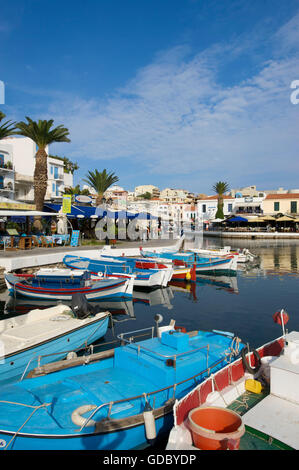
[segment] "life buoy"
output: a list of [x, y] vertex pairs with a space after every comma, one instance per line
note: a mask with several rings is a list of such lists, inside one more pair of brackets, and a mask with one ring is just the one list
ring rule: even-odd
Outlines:
[[248, 362], [246, 358], [246, 355], [249, 351], [248, 347], [244, 347], [241, 352], [242, 360], [243, 365], [245, 369], [246, 370], [250, 373], [253, 374], [257, 373], [261, 366], [261, 358], [258, 352], [254, 349], [250, 351], [254, 356], [256, 361], [256, 365], [255, 367], [251, 367]]

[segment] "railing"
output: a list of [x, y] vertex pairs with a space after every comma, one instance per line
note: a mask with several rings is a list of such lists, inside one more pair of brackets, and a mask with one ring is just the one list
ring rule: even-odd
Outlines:
[[172, 354], [167, 354], [169, 355], [159, 353], [154, 351], [139, 344], [138, 345], [132, 344], [134, 337], [130, 337], [129, 339], [124, 338], [124, 335], [128, 335], [145, 331], [150, 330], [152, 333], [152, 339], [154, 336], [154, 327], [151, 327], [143, 329], [130, 332], [122, 333], [117, 336], [123, 344], [124, 341], [133, 349], [137, 350], [137, 354], [139, 357], [141, 350], [150, 353], [154, 356], [157, 356], [162, 359], [173, 359], [173, 365], [176, 369], [176, 364], [177, 358], [181, 357], [185, 355], [193, 353], [203, 349], [207, 349], [207, 365], [208, 367], [209, 351], [209, 344], [185, 352]]

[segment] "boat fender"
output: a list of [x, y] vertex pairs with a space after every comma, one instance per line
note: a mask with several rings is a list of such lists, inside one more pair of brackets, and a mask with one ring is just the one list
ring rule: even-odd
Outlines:
[[151, 444], [153, 444], [156, 438], [156, 427], [155, 418], [153, 412], [153, 410], [149, 403], [147, 402], [144, 409], [143, 414], [145, 430], [145, 433], [147, 441]]
[[[85, 418], [81, 415], [93, 410], [97, 408], [97, 406], [95, 405], [83, 405], [74, 410], [71, 415], [72, 422], [77, 425], [81, 427], [85, 425], [85, 423], [88, 418]], [[86, 425], [87, 426], [95, 426], [96, 422], [94, 420], [90, 419]]]
[[251, 367], [248, 362], [246, 358], [246, 354], [249, 352], [249, 348], [248, 347], [244, 347], [241, 352], [242, 359], [242, 363], [246, 371], [252, 374], [256, 374], [259, 370], [261, 366], [261, 358], [258, 352], [254, 349], [251, 351], [254, 356], [256, 360], [256, 365], [255, 367]]

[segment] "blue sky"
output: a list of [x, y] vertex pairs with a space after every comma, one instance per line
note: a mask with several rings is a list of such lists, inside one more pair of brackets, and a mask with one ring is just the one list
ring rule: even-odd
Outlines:
[[115, 0], [56, 1], [30, 0], [0, 1], [0, 80], [5, 82], [6, 98], [1, 108], [9, 118], [21, 120], [27, 115], [34, 119], [53, 119], [56, 125], [63, 124], [70, 129], [71, 144], [52, 145], [50, 153], [67, 156], [77, 162], [80, 168], [75, 177], [75, 183], [79, 183], [89, 170], [106, 168], [119, 176], [119, 184], [130, 190], [139, 184], [154, 184], [160, 188], [177, 187], [200, 193], [212, 194], [212, 185], [219, 180], [226, 180], [232, 188], [255, 184], [261, 189], [299, 188], [298, 172], [299, 168], [298, 147], [299, 107], [290, 102], [291, 82], [299, 79], [299, 1], [254, 0]]

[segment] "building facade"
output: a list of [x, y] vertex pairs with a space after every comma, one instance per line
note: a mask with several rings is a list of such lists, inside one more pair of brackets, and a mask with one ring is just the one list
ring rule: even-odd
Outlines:
[[[34, 202], [34, 173], [35, 165], [36, 145], [30, 138], [24, 137], [9, 137], [0, 141], [0, 194], [8, 198], [30, 203]], [[64, 163], [62, 160], [52, 157], [48, 157], [48, 185], [45, 200], [56, 200], [62, 197], [65, 187], [73, 186], [73, 174], [65, 172]], [[47, 154], [49, 150], [47, 146], [46, 150]]]
[[297, 215], [299, 212], [299, 193], [293, 193], [283, 193], [279, 194], [277, 193], [271, 194], [267, 194], [267, 195], [262, 204], [263, 208], [263, 213], [269, 215], [276, 215], [282, 213], [282, 214]]

